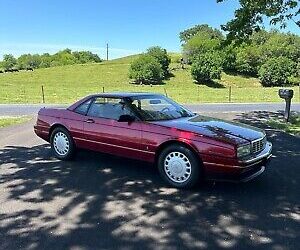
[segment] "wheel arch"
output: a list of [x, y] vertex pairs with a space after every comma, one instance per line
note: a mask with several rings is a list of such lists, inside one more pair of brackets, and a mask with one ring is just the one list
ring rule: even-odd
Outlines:
[[160, 153], [166, 148], [171, 145], [178, 145], [183, 146], [187, 148], [192, 151], [199, 161], [200, 161], [201, 165], [203, 165], [202, 159], [198, 151], [195, 146], [191, 144], [184, 141], [176, 140], [177, 139], [173, 139], [164, 142], [157, 147], [155, 154], [155, 163], [157, 163]]
[[54, 124], [50, 127], [48, 137], [48, 141], [50, 142], [51, 137], [52, 133], [54, 130], [55, 129], [59, 127], [61, 127], [65, 129], [70, 133], [69, 129], [64, 125], [59, 123], [56, 123]]

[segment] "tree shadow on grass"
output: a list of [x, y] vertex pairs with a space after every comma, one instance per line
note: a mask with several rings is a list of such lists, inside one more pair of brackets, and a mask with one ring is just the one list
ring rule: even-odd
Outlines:
[[225, 86], [221, 83], [217, 81], [213, 80], [209, 80], [209, 81], [196, 82], [197, 85], [204, 85], [211, 88], [225, 88]]
[[41, 145], [30, 147], [21, 147], [11, 146], [0, 149], [0, 180], [1, 200], [0, 215], [0, 249], [68, 249], [72, 248], [85, 249], [210, 249], [224, 248], [245, 249], [253, 248], [260, 249], [297, 249], [299, 236], [299, 182], [300, 142], [296, 138], [280, 132], [270, 132], [269, 136], [274, 146], [274, 158], [265, 174], [253, 181], [245, 184], [208, 183], [191, 190], [179, 190], [167, 187], [159, 178], [157, 169], [148, 164], [87, 151], [80, 151], [75, 161], [63, 162], [53, 158], [48, 145]]
[[131, 81], [130, 84], [144, 86], [151, 86], [164, 85], [167, 83], [163, 81], [165, 80], [163, 79], [159, 81], [149, 81], [145, 82]]
[[224, 72], [228, 75], [234, 76], [238, 76], [249, 79], [250, 78], [257, 78], [258, 76], [258, 75], [254, 73], [252, 74], [245, 74], [237, 72], [233, 70], [224, 70]]

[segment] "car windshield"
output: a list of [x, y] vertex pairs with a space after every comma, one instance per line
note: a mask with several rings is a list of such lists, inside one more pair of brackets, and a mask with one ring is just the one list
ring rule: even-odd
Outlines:
[[132, 109], [139, 114], [142, 120], [149, 121], [154, 121], [169, 120], [176, 119], [184, 117], [191, 117], [195, 115], [192, 112], [182, 107], [175, 102], [163, 96], [155, 95], [151, 96], [138, 96], [130, 98], [130, 105]]

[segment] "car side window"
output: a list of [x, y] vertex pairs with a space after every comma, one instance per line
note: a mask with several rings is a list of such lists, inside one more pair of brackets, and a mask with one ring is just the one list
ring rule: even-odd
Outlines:
[[79, 114], [86, 115], [88, 111], [88, 109], [92, 100], [93, 99], [91, 99], [87, 101], [78, 106], [74, 111]]
[[118, 120], [121, 115], [133, 115], [131, 111], [127, 108], [125, 104], [121, 99], [117, 98], [111, 98], [97, 97], [91, 105], [88, 112], [88, 116]]

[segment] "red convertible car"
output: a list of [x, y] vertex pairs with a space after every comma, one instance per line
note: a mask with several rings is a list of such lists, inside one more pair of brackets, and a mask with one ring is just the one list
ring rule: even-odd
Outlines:
[[76, 149], [82, 148], [140, 160], [156, 164], [163, 179], [172, 186], [180, 188], [191, 187], [203, 178], [216, 180], [247, 181], [261, 174], [264, 170], [271, 156], [272, 144], [268, 142], [264, 131], [250, 126], [226, 121], [195, 114], [169, 99], [159, 94], [141, 93], [102, 93], [88, 96], [65, 109], [43, 108], [39, 111], [37, 120], [34, 130], [37, 135], [50, 143], [56, 158], [67, 161], [73, 157]]

